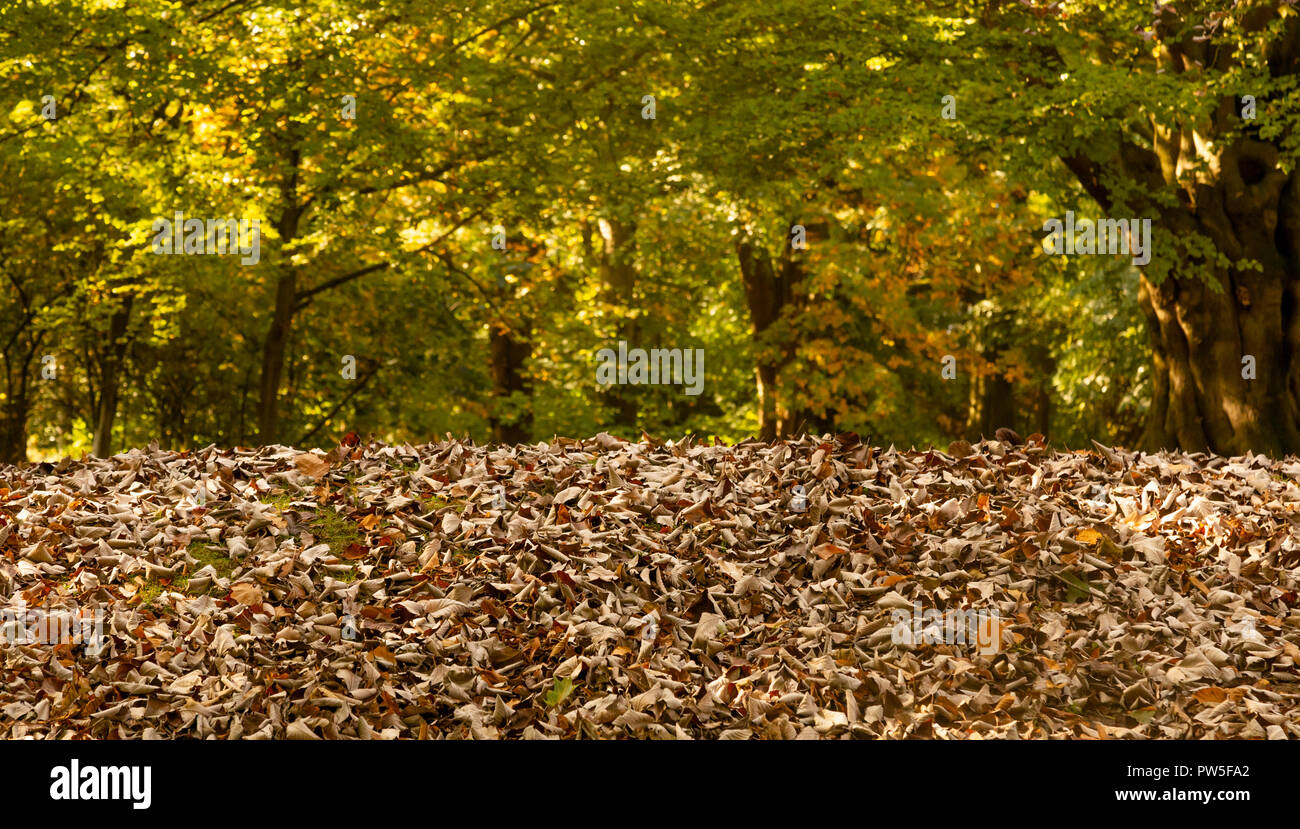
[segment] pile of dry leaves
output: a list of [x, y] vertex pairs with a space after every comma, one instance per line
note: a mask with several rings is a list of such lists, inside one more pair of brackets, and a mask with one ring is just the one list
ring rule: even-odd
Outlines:
[[[884, 451], [847, 436], [771, 444], [628, 443], [603, 434], [592, 440], [491, 448], [453, 441], [421, 446], [343, 446], [328, 456], [273, 446], [256, 451], [135, 451], [109, 459], [0, 469], [0, 595], [42, 613], [65, 607], [104, 613], [99, 653], [78, 642], [0, 641], [0, 737], [430, 738], [511, 737], [803, 738], [1298, 737], [1298, 462], [1256, 458], [1051, 451], [1039, 444], [954, 444], [949, 453]], [[917, 609], [995, 613], [1001, 637], [993, 648], [912, 638], [913, 628], [895, 620]]]

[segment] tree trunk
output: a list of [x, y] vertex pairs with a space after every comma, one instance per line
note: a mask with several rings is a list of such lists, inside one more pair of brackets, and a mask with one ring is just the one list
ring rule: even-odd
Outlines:
[[126, 337], [134, 295], [127, 293], [120, 308], [112, 314], [110, 321], [109, 340], [106, 353], [102, 361], [101, 386], [92, 445], [92, 456], [104, 458], [112, 455], [112, 432], [116, 419], [122, 370], [127, 345]]
[[755, 353], [755, 369], [760, 440], [769, 441], [790, 435], [797, 429], [804, 428], [807, 419], [780, 389], [782, 371], [793, 359], [798, 344], [788, 318], [778, 326], [788, 308], [791, 316], [802, 310], [803, 303], [797, 289], [804, 277], [802, 264], [787, 243], [778, 264], [774, 265], [769, 253], [745, 236], [737, 243], [737, 252], [750, 320]]
[[297, 301], [297, 272], [291, 260], [290, 245], [297, 238], [302, 210], [298, 198], [300, 152], [295, 148], [289, 152], [290, 172], [281, 187], [283, 209], [276, 224], [281, 243], [280, 274], [276, 284], [276, 298], [271, 325], [264, 342], [258, 413], [259, 440], [263, 445], [275, 443], [278, 439], [279, 423], [279, 392], [284, 370], [285, 357]]
[[[611, 218], [598, 221], [602, 247], [595, 253], [608, 303], [616, 308], [627, 308], [633, 305], [637, 276], [634, 259], [636, 223]], [[634, 430], [637, 425], [639, 410], [637, 395], [629, 386], [614, 384], [605, 391], [606, 402], [614, 411], [614, 424], [626, 430]], [[617, 339], [628, 343], [628, 348], [646, 347], [638, 341], [639, 327], [635, 317], [627, 313], [621, 313], [617, 329]], [[590, 240], [590, 229], [583, 234]], [[587, 248], [591, 251], [591, 243], [587, 240]]]
[[0, 355], [5, 365], [5, 398], [3, 408], [0, 412], [0, 463], [16, 464], [26, 460], [27, 433], [26, 429], [30, 408], [30, 399], [29, 395], [32, 365], [41, 338], [38, 334], [21, 353], [18, 347], [13, 347], [14, 356], [11, 360], [9, 351]]
[[276, 442], [279, 425], [278, 418], [278, 396], [283, 373], [287, 344], [292, 324], [297, 286], [296, 270], [287, 263], [277, 283], [276, 300], [272, 321], [264, 344], [258, 415], [259, 440], [264, 444], [271, 444]]
[[[1140, 294], [1154, 356], [1153, 395], [1142, 442], [1146, 449], [1174, 448], [1231, 455], [1252, 452], [1279, 455], [1300, 452], [1300, 184], [1296, 170], [1285, 171], [1281, 156], [1286, 134], [1263, 141], [1257, 128], [1241, 119], [1236, 99], [1225, 95], [1207, 120], [1156, 125], [1149, 146], [1121, 138], [1114, 154], [1100, 162], [1082, 152], [1062, 160], [1105, 211], [1145, 209], [1172, 238], [1173, 245], [1155, 249], [1152, 256], [1172, 258], [1172, 273], [1157, 284], [1153, 272], [1143, 272]], [[1156, 32], [1163, 46], [1156, 54], [1161, 70], [1172, 75], [1227, 69], [1238, 57], [1180, 18], [1174, 5], [1158, 6]], [[1264, 65], [1274, 78], [1300, 75], [1300, 19], [1277, 19], [1276, 11], [1263, 7], [1246, 25], [1261, 35]], [[1110, 175], [1122, 179], [1138, 199], [1119, 206]], [[1219, 261], [1195, 247], [1197, 236], [1211, 241]], [[1161, 201], [1140, 194], [1173, 194], [1174, 198]], [[1253, 358], [1255, 379], [1248, 377], [1246, 358]]]
[[0, 463], [14, 464], [26, 461], [26, 448], [27, 436], [26, 429], [29, 407], [25, 377], [20, 377], [16, 388], [11, 386], [4, 403], [3, 411], [0, 415]]
[[[1157, 284], [1144, 272], [1139, 293], [1153, 352], [1153, 395], [1141, 446], [1149, 451], [1170, 448], [1230, 455], [1255, 452], [1277, 456], [1300, 451], [1300, 186], [1296, 174], [1280, 171], [1275, 147], [1246, 139], [1230, 145], [1220, 154], [1218, 179], [1195, 187], [1195, 198], [1161, 210], [1160, 223], [1180, 240], [1200, 235], [1209, 238], [1230, 263], [1226, 267], [1182, 255], [1172, 276]], [[1085, 164], [1075, 160], [1072, 167], [1104, 208], [1110, 209], [1109, 195]], [[1255, 379], [1249, 378], [1248, 358], [1253, 359]], [[1146, 159], [1159, 170], [1159, 159]]]
[[998, 429], [1004, 427], [1017, 428], [1013, 384], [1000, 372], [995, 369], [992, 373], [975, 379], [972, 399], [975, 409], [968, 421], [972, 427], [970, 438], [993, 438]]
[[533, 412], [530, 404], [518, 409], [516, 405], [516, 394], [527, 398], [531, 393], [531, 385], [523, 369], [532, 352], [532, 343], [526, 339], [519, 338], [513, 332], [493, 325], [490, 332], [491, 370], [493, 385], [493, 396], [497, 402], [490, 419], [494, 440], [499, 443], [525, 443], [532, 439]]
[[[990, 372], [974, 377], [970, 402], [972, 408], [967, 418], [967, 436], [973, 440], [984, 438], [992, 439], [999, 428], [1022, 429], [1028, 422], [1028, 416], [1019, 419], [1014, 384], [1005, 377], [1003, 364], [1004, 355], [1017, 337], [1013, 310], [996, 304], [988, 318], [982, 317], [976, 335], [981, 358], [991, 367]], [[972, 303], [982, 301], [986, 298], [982, 293], [971, 297]]]
[[755, 370], [759, 427], [759, 439], [766, 442], [775, 440], [778, 432], [776, 408], [778, 372], [776, 364], [759, 358], [756, 362]]
[[1046, 371], [1044, 377], [1036, 389], [1034, 415], [1034, 430], [1049, 440], [1051, 435], [1051, 427], [1053, 396], [1051, 381], [1055, 368], [1049, 362], [1050, 370]]
[[11, 277], [11, 283], [16, 290], [22, 318], [0, 352], [5, 374], [4, 402], [0, 410], [0, 463], [16, 464], [26, 460], [27, 438], [27, 424], [30, 412], [31, 396], [32, 367], [44, 336], [42, 332], [33, 330], [32, 324], [35, 318], [30, 297], [17, 280]]
[[[1277, 456], [1300, 451], [1300, 432], [1297, 427], [1297, 382], [1300, 377], [1300, 342], [1296, 296], [1298, 275], [1293, 269], [1261, 274], [1244, 271], [1221, 274], [1219, 282], [1224, 291], [1216, 292], [1200, 281], [1169, 279], [1157, 287], [1143, 277], [1140, 296], [1153, 347], [1154, 391], [1142, 444], [1150, 450], [1169, 447], [1234, 455], [1252, 451]], [[1248, 360], [1253, 359], [1255, 378], [1249, 378]]]

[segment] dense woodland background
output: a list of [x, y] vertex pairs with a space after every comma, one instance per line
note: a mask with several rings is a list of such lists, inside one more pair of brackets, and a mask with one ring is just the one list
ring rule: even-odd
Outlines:
[[[1300, 135], [1300, 16], [1294, 2], [1002, 2], [493, 0], [465, 5], [426, 0], [57, 0], [2, 4], [0, 41], [0, 462], [145, 446], [327, 444], [347, 430], [405, 442], [455, 435], [508, 442], [597, 433], [771, 438], [802, 431], [855, 431], [880, 443], [942, 445], [1007, 426], [1071, 447], [1092, 439], [1138, 447], [1281, 454], [1300, 450]], [[1045, 256], [1043, 222], [1070, 210], [1081, 216], [1152, 218], [1155, 252], [1141, 270], [1123, 256]], [[691, 398], [679, 386], [597, 386], [595, 353], [622, 340], [637, 348], [705, 348], [705, 393]], [[153, 255], [151, 223], [180, 209], [188, 217], [261, 219], [261, 258]], [[808, 250], [792, 250], [790, 228], [807, 227]], [[1257, 378], [1241, 378], [1242, 355], [1257, 358]], [[956, 357], [956, 379], [941, 377], [943, 355]], [[56, 120], [41, 117], [45, 95], [56, 101]], [[491, 247], [495, 227], [506, 230], [506, 251]], [[345, 118], [343, 95], [355, 95], [355, 119]]]

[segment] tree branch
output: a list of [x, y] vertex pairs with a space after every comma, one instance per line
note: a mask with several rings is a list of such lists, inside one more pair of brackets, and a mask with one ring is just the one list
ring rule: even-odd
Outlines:
[[[369, 274], [388, 269], [392, 266], [392, 261], [365, 266], [350, 272], [332, 278], [310, 289], [296, 293], [294, 308], [295, 313], [305, 307], [315, 295], [342, 285]], [[469, 216], [463, 219], [450, 229], [429, 243], [411, 252], [413, 253], [423, 253], [441, 242], [470, 221], [483, 213], [484, 207]]]

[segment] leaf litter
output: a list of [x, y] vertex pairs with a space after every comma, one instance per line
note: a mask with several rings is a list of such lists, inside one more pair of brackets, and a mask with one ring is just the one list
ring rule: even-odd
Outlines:
[[[327, 454], [273, 446], [256, 450], [134, 451], [111, 458], [0, 468], [0, 594], [46, 612], [73, 607], [102, 612], [104, 639], [97, 655], [76, 642], [0, 644], [0, 736], [7, 738], [433, 739], [440, 738], [954, 738], [1290, 738], [1298, 736], [1300, 462], [1187, 454], [1049, 450], [1041, 441], [956, 443], [946, 452], [881, 450], [851, 435], [729, 446], [601, 436], [495, 448], [452, 440], [419, 446], [348, 443]], [[898, 635], [897, 617], [917, 609], [982, 611], [997, 616], [995, 648]]]

